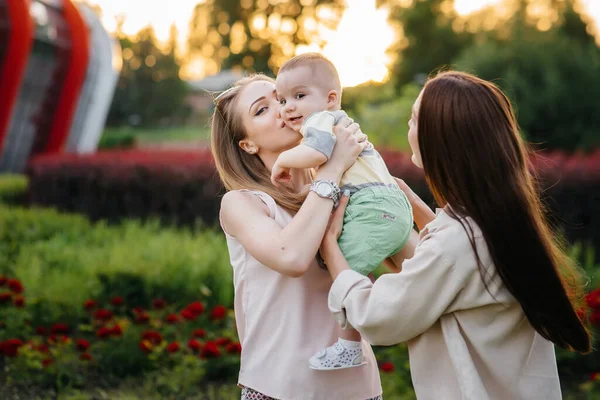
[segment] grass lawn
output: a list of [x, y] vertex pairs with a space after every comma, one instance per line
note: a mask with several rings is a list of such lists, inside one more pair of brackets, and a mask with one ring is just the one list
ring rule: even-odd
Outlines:
[[186, 126], [184, 127], [149, 128], [117, 127], [119, 128], [107, 127], [104, 132], [103, 136], [115, 137], [132, 135], [136, 138], [136, 142], [140, 145], [157, 144], [169, 142], [185, 142], [208, 141], [208, 126]]

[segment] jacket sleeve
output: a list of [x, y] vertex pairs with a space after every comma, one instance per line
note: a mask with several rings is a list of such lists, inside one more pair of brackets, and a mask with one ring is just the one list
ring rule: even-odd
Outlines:
[[331, 287], [329, 295], [329, 308], [343, 328], [349, 324], [361, 333], [364, 338], [374, 345], [390, 345], [407, 341], [425, 332], [443, 315], [462, 289], [466, 278], [456, 272], [453, 264], [444, 257], [443, 248], [433, 234], [426, 234], [417, 246], [413, 258], [404, 262], [400, 273], [384, 274], [373, 283], [366, 277], [352, 270], [346, 270], [339, 275]]

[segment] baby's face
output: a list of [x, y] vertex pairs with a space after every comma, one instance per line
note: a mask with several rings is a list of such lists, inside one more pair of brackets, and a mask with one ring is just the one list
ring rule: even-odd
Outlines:
[[312, 68], [308, 66], [301, 66], [281, 73], [277, 76], [276, 83], [276, 90], [278, 99], [280, 103], [280, 110], [281, 116], [286, 125], [299, 132], [303, 122], [311, 113], [327, 110], [330, 105], [328, 102], [328, 90], [322, 87], [319, 80], [315, 76]]

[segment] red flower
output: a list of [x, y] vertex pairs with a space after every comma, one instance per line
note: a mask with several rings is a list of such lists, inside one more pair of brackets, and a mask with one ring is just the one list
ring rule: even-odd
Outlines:
[[58, 324], [55, 324], [51, 327], [50, 332], [52, 334], [68, 334], [69, 332], [69, 326], [66, 324], [60, 323], [56, 323]]
[[226, 351], [231, 354], [240, 354], [242, 349], [241, 344], [239, 343], [232, 343], [227, 346]]
[[124, 304], [124, 298], [120, 296], [116, 296], [111, 299], [111, 304], [114, 306], [120, 306]]
[[91, 361], [93, 358], [91, 354], [87, 353], [83, 353], [79, 355], [80, 360], [88, 361]]
[[110, 334], [113, 336], [119, 337], [123, 335], [123, 332], [121, 327], [117, 324], [110, 329]]
[[145, 312], [144, 311], [144, 309], [140, 307], [134, 307], [133, 310], [133, 312], [137, 314]]
[[100, 338], [106, 338], [110, 336], [112, 332], [113, 331], [109, 328], [105, 327], [101, 327], [97, 332], [97, 337]]
[[590, 381], [594, 381], [598, 380], [598, 379], [600, 375], [600, 373], [598, 372], [594, 372], [590, 374], [589, 379]]
[[199, 351], [202, 347], [201, 343], [198, 341], [194, 339], [190, 339], [188, 342], [188, 347], [193, 351]]
[[196, 316], [192, 311], [188, 309], [185, 309], [181, 311], [181, 313], [182, 317], [187, 320], [195, 320]]
[[187, 306], [186, 309], [190, 311], [195, 315], [197, 316], [201, 315], [204, 311], [204, 306], [201, 302], [197, 301], [194, 301]]
[[226, 346], [230, 344], [231, 342], [231, 340], [227, 338], [218, 338], [216, 342], [217, 345], [220, 346]]
[[2, 342], [0, 342], [0, 352], [6, 356], [9, 357], [14, 357], [18, 354], [18, 350], [23, 344], [21, 340], [17, 339], [9, 339]]
[[38, 326], [35, 330], [36, 334], [43, 336], [47, 335], [48, 332], [46, 328], [42, 326]]
[[227, 309], [225, 306], [221, 305], [216, 305], [211, 312], [211, 319], [215, 320], [219, 320], [224, 319], [227, 313]]
[[51, 365], [52, 363], [53, 365], [53, 360], [49, 358], [42, 360], [42, 365], [43, 367], [47, 367]]
[[3, 285], [7, 282], [7, 278], [3, 276], [0, 276], [0, 286], [5, 286]]
[[176, 314], [171, 314], [167, 316], [166, 321], [167, 323], [171, 324], [175, 324], [179, 322], [180, 320], [178, 315]]
[[206, 333], [204, 329], [196, 329], [195, 331], [194, 329], [192, 336], [195, 337], [204, 338], [206, 335]]
[[53, 344], [61, 343], [65, 343], [69, 340], [68, 336], [64, 335], [51, 334], [48, 338], [48, 343]]
[[176, 342], [171, 342], [167, 347], [167, 352], [170, 353], [174, 353], [179, 351], [180, 349], [180, 345]]
[[92, 299], [87, 299], [83, 304], [84, 309], [87, 310], [92, 310], [96, 308], [97, 304], [97, 302], [96, 301]]
[[395, 368], [393, 363], [389, 362], [385, 362], [381, 364], [380, 368], [383, 372], [390, 373], [388, 372], [393, 372]]
[[0, 303], [5, 303], [11, 300], [12, 298], [12, 293], [6, 292], [2, 293], [0, 293]]
[[95, 318], [98, 320], [106, 321], [110, 320], [113, 316], [113, 315], [112, 311], [104, 309], [100, 309], [95, 312]]
[[20, 308], [24, 307], [25, 303], [25, 300], [23, 296], [19, 295], [18, 295], [13, 299], [13, 303], [16, 307]]
[[7, 281], [7, 285], [10, 290], [15, 293], [19, 294], [23, 292], [24, 290], [23, 286], [19, 280], [15, 279], [10, 279]]
[[594, 310], [596, 310], [600, 309], [600, 289], [596, 289], [585, 296], [585, 299], [588, 305], [588, 306]]
[[146, 353], [150, 352], [152, 348], [152, 344], [148, 341], [146, 340], [142, 340], [139, 345], [140, 349]]
[[135, 318], [135, 322], [138, 324], [143, 324], [149, 322], [150, 318], [150, 315], [147, 313], [142, 311], [142, 312], [137, 314]]
[[589, 319], [591, 324], [597, 327], [599, 327], [600, 325], [600, 311], [595, 311], [593, 312], [592, 313], [590, 319]]
[[45, 354], [49, 353], [49, 349], [48, 345], [43, 343], [36, 347], [36, 350], [41, 353]]
[[142, 339], [145, 340], [149, 341], [152, 345], [157, 345], [161, 343], [163, 339], [162, 335], [159, 332], [155, 331], [144, 331], [142, 335]]
[[76, 343], [76, 346], [77, 350], [84, 352], [88, 350], [90, 346], [90, 342], [84, 339], [78, 339]]
[[152, 303], [153, 308], [159, 310], [163, 309], [166, 305], [166, 301], [162, 299], [154, 299]]
[[200, 357], [203, 358], [215, 358], [220, 357], [221, 353], [215, 341], [209, 341], [207, 342], [206, 342], [202, 350]]

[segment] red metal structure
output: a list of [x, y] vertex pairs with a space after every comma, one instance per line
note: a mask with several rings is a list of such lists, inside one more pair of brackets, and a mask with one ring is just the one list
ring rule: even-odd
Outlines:
[[41, 151], [48, 153], [55, 153], [61, 151], [67, 139], [72, 121], [76, 110], [79, 97], [85, 78], [90, 52], [90, 41], [88, 28], [82, 16], [72, 2], [68, 0], [62, 1], [63, 16], [67, 24], [71, 45], [69, 50], [68, 63], [67, 67], [65, 71], [67, 78], [62, 86], [58, 99], [56, 99], [57, 105], [47, 141]]
[[0, 7], [0, 154], [1, 154], [5, 138], [22, 81], [24, 77], [26, 68], [33, 42], [34, 24], [30, 16], [28, 1], [20, 0], [0, 0]]
[[[91, 60], [92, 46], [109, 46], [112, 39], [105, 33], [102, 43], [92, 41], [92, 31], [97, 38], [103, 29], [97, 17], [87, 15], [87, 19], [70, 0], [0, 0], [0, 172], [22, 172], [31, 157], [38, 154], [63, 152], [72, 132], [73, 122], [80, 105], [84, 83], [95, 77], [94, 81], [87, 85], [88, 92], [92, 93], [101, 85], [115, 86], [112, 81], [98, 79], [98, 73], [92, 75], [89, 71], [98, 71], [107, 76], [115, 73], [106, 61], [96, 56], [92, 70]], [[88, 115], [95, 118], [96, 131], [101, 130], [112, 91], [104, 89], [104, 104], [95, 104], [84, 109], [85, 113], [79, 113], [79, 120], [86, 121]], [[86, 132], [76, 132], [78, 138], [72, 143], [86, 142]], [[112, 57], [110, 53], [103, 53], [102, 57]], [[96, 141], [89, 141], [94, 148]], [[91, 99], [87, 98], [83, 101], [89, 103]]]

